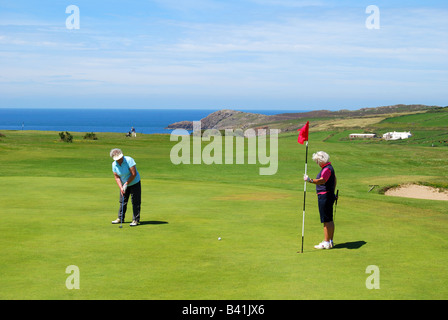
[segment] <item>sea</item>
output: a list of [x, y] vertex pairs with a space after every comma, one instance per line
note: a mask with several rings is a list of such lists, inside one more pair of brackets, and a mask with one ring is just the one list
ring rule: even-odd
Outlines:
[[[169, 125], [175, 122], [182, 121], [198, 121], [218, 110], [192, 109], [62, 109], [46, 109], [30, 108], [26, 109], [14, 108], [0, 108], [0, 130], [29, 130], [52, 131], [85, 132], [117, 132], [128, 133], [134, 126], [136, 133], [152, 134], [171, 133], [173, 129], [164, 129]], [[285, 110], [238, 110], [240, 111], [270, 115], [292, 112], [305, 112], [307, 111]]]

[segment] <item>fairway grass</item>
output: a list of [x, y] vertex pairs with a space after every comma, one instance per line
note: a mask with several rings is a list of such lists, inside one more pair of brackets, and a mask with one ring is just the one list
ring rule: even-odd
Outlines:
[[[374, 184], [383, 186], [409, 182], [446, 183], [448, 168], [448, 147], [433, 148], [417, 145], [371, 144], [339, 140], [337, 132], [315, 132], [310, 134], [310, 154], [322, 149], [329, 153], [337, 174], [340, 193], [336, 216], [335, 249], [315, 251], [312, 247], [322, 240], [323, 234], [317, 211], [317, 200], [314, 190], [307, 192], [304, 254], [298, 254], [301, 240], [305, 146], [297, 144], [297, 134], [281, 134], [279, 140], [279, 170], [275, 176], [259, 176], [259, 165], [172, 165], [169, 156], [172, 143], [167, 135], [142, 135], [132, 140], [115, 133], [98, 133], [98, 141], [84, 141], [81, 133], [74, 133], [74, 144], [59, 142], [57, 132], [1, 131], [7, 136], [0, 139], [1, 228], [0, 299], [98, 299], [207, 300], [264, 299], [268, 300], [351, 299], [448, 299], [448, 243], [447, 239], [448, 202], [388, 197], [368, 189]], [[119, 207], [118, 189], [112, 174], [109, 150], [118, 147], [135, 159], [142, 178], [142, 202], [141, 225], [131, 228], [132, 208], [130, 203], [123, 230], [110, 223], [116, 218]], [[66, 288], [66, 268], [71, 265], [79, 267], [80, 290]], [[368, 289], [366, 267], [376, 265], [380, 272], [380, 289]], [[317, 165], [309, 161], [308, 171], [311, 177], [318, 173]]]

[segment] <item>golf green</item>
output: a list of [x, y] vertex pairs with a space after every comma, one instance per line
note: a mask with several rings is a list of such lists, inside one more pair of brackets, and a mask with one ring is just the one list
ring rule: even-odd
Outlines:
[[[446, 201], [440, 201], [387, 197], [377, 192], [381, 187], [406, 182], [421, 182], [447, 186], [448, 147], [433, 148], [417, 144], [365, 143], [339, 139], [345, 132], [310, 132], [310, 154], [319, 150], [329, 153], [338, 178], [339, 199], [336, 218], [335, 249], [317, 251], [312, 247], [322, 240], [323, 234], [317, 210], [317, 199], [313, 188], [307, 191], [304, 254], [298, 254], [301, 240], [305, 146], [298, 145], [296, 133], [279, 135], [278, 172], [270, 176], [259, 176], [261, 164], [217, 165], [173, 165], [170, 160], [170, 150], [176, 144], [166, 135], [143, 135], [130, 139], [114, 133], [97, 133], [97, 141], [82, 140], [82, 133], [73, 133], [74, 143], [59, 142], [58, 132], [2, 131], [5, 137], [0, 138], [1, 231], [0, 299], [217, 299], [221, 300], [244, 299], [288, 300], [309, 299], [448, 299], [448, 243], [447, 239], [448, 207]], [[109, 150], [116, 147], [134, 158], [142, 179], [142, 209], [140, 226], [130, 227], [132, 209], [130, 204], [123, 229], [112, 223], [119, 209], [119, 192], [112, 174]], [[72, 274], [65, 271], [70, 266], [78, 266], [79, 289], [69, 289], [67, 285]], [[376, 289], [369, 289], [372, 275], [368, 266], [377, 266]], [[314, 177], [318, 172], [318, 166], [309, 160], [308, 173]], [[380, 186], [368, 193], [371, 185]]]

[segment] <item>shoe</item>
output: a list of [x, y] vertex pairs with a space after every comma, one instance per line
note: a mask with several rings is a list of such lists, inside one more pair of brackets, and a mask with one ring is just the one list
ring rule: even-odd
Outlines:
[[315, 249], [331, 249], [332, 247], [332, 246], [331, 242], [322, 241], [320, 244], [314, 246]]
[[118, 218], [117, 219], [112, 221], [112, 224], [118, 224], [122, 221]]
[[136, 226], [140, 223], [138, 221], [134, 220], [133, 219], [132, 223], [130, 223], [131, 228], [132, 226]]

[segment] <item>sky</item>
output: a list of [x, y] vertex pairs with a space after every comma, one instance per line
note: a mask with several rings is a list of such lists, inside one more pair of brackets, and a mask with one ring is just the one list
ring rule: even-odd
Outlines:
[[[401, 104], [448, 105], [448, 1], [346, 0], [136, 0], [62, 0], [0, 0], [0, 108], [156, 108], [219, 109], [338, 110]], [[74, 21], [75, 12], [66, 8], [73, 4], [80, 10]], [[365, 11], [371, 4], [379, 11]], [[79, 28], [73, 28], [75, 21], [79, 21]]]

